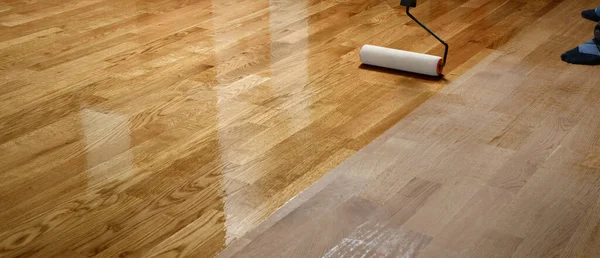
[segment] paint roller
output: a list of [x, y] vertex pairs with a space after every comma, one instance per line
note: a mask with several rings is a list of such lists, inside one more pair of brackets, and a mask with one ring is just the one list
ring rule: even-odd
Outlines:
[[413, 16], [410, 12], [410, 7], [416, 7], [416, 0], [401, 0], [401, 5], [406, 7], [406, 14], [413, 20], [444, 45], [445, 47], [444, 57], [435, 56], [431, 55], [382, 47], [370, 45], [365, 45], [361, 48], [360, 55], [361, 62], [365, 64], [416, 73], [434, 76], [438, 76], [442, 75], [442, 70], [446, 63], [448, 51], [448, 44], [442, 39], [422, 23]]

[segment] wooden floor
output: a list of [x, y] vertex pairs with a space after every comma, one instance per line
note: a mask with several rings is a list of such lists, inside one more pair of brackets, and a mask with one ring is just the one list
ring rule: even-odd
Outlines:
[[451, 50], [443, 81], [359, 65], [358, 50], [365, 43], [440, 55], [444, 49], [405, 15], [397, 0], [165, 0], [143, 1], [91, 0], [1, 0], [0, 13], [0, 257], [210, 257], [214, 256], [275, 257], [406, 256], [433, 257], [523, 257], [546, 256], [600, 257], [600, 90], [599, 67], [571, 66], [560, 61], [559, 54], [592, 38], [593, 24], [578, 17], [579, 11], [599, 5], [595, 0], [423, 0], [413, 13], [450, 42]]
[[[591, 67], [567, 65], [558, 58], [561, 52], [590, 35], [593, 23], [579, 20], [576, 15], [583, 1], [554, 2], [556, 8], [543, 7], [549, 12], [534, 21], [502, 47], [495, 49], [473, 68], [447, 86], [380, 137], [348, 159], [278, 211], [261, 225], [233, 243], [222, 253], [222, 257], [510, 257], [600, 257], [600, 101], [600, 67]], [[538, 9], [521, 8], [522, 13]], [[525, 19], [523, 13], [512, 20]]]

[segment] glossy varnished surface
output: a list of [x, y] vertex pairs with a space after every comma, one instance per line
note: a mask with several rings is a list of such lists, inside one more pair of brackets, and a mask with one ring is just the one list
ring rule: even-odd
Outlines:
[[259, 226], [232, 244], [221, 253], [222, 257], [548, 257], [600, 257], [600, 78], [599, 67], [567, 65], [558, 56], [576, 42], [583, 42], [590, 37], [593, 24], [578, 17], [580, 9], [594, 5], [593, 1], [545, 1], [531, 1], [519, 8], [521, 13], [510, 15], [506, 19], [524, 21], [545, 11], [542, 16], [529, 21], [529, 25], [501, 47], [495, 49], [470, 70], [444, 88], [367, 146], [345, 161], [279, 210]]
[[[67, 257], [213, 256], [229, 244], [223, 255], [278, 251], [302, 256], [297, 250], [311, 241], [285, 246], [252, 247], [277, 235], [281, 244], [297, 233], [295, 220], [278, 228], [268, 226], [295, 210], [287, 206], [256, 229], [265, 218], [426, 101], [449, 82], [487, 90], [482, 94], [467, 87], [438, 104], [422, 110], [433, 120], [417, 120], [419, 112], [392, 129], [407, 128], [407, 136], [390, 137], [399, 143], [376, 144], [349, 160], [368, 160], [380, 166], [401, 160], [403, 149], [429, 158], [413, 165], [421, 170], [430, 159], [455, 160], [464, 168], [469, 164], [521, 164], [529, 164], [527, 158], [507, 163], [526, 144], [537, 125], [563, 106], [552, 106], [563, 93], [573, 98], [592, 91], [589, 80], [577, 88], [559, 87], [550, 92], [536, 80], [526, 81], [530, 73], [540, 80], [551, 83], [560, 71], [568, 82], [570, 72], [583, 76], [585, 68], [566, 69], [546, 54], [558, 52], [589, 35], [571, 28], [583, 29], [586, 25], [556, 8], [566, 6], [573, 13], [594, 1], [539, 1], [437, 0], [421, 1], [414, 13], [452, 44], [445, 80], [437, 81], [405, 74], [359, 67], [358, 50], [365, 43], [441, 55], [442, 47], [405, 16], [397, 1], [363, 0], [332, 1], [198, 0], [118, 1], [114, 0], [28, 1], [0, 1], [0, 256]], [[418, 227], [428, 220], [449, 222], [471, 195], [498, 199], [498, 208], [519, 192], [502, 173], [489, 177], [490, 195], [476, 195], [479, 185], [457, 180], [466, 194], [454, 191], [447, 178], [426, 174], [416, 179], [409, 173], [382, 173], [367, 162], [342, 179], [336, 179], [339, 167], [312, 188], [324, 187], [328, 179], [349, 192], [319, 191], [332, 203], [302, 195], [289, 204], [315, 199], [323, 210], [336, 203], [333, 213], [320, 214], [293, 212], [298, 222], [333, 224], [321, 233], [330, 237], [319, 247], [340, 245], [339, 252], [346, 251], [341, 239], [378, 213], [384, 222], [390, 211], [378, 211], [386, 196], [409, 196], [396, 199], [393, 207], [420, 210], [421, 204], [431, 206], [417, 222], [406, 212], [392, 225], [414, 225], [395, 239], [416, 239], [406, 242], [409, 250], [432, 247], [446, 248], [435, 234], [443, 232], [441, 223], [424, 230]], [[480, 121], [491, 118], [489, 150], [475, 157], [443, 150], [447, 144]], [[515, 246], [523, 241], [538, 210], [562, 205], [549, 200], [523, 216], [523, 232], [490, 233], [484, 244], [497, 248], [495, 237]], [[580, 118], [563, 113], [579, 131], [570, 138], [573, 144], [593, 136], [593, 112], [582, 112]], [[437, 210], [427, 197], [446, 192], [458, 199], [453, 211]], [[582, 224], [597, 225], [597, 209], [588, 209], [591, 197], [575, 204]], [[505, 70], [484, 72], [454, 81], [482, 60], [491, 60]], [[484, 108], [460, 116], [453, 110], [472, 108], [472, 100], [499, 107], [489, 115]], [[584, 177], [594, 178], [595, 152], [588, 152]], [[457, 133], [438, 144], [418, 141], [442, 135], [448, 131]], [[523, 81], [506, 81], [510, 90], [496, 91], [515, 70]], [[364, 194], [356, 195], [366, 181], [356, 180], [353, 175], [375, 180]], [[513, 205], [516, 210], [539, 196], [526, 191], [527, 199]], [[317, 228], [306, 226], [298, 238], [309, 239]], [[514, 174], [517, 186], [536, 173]], [[593, 195], [593, 182], [586, 188], [557, 181]], [[578, 226], [579, 235], [595, 234], [593, 229]], [[537, 162], [527, 167], [542, 165], [545, 156], [532, 154]], [[464, 216], [478, 218], [477, 208]], [[571, 149], [551, 147], [553, 154]], [[520, 94], [518, 84], [532, 91]], [[440, 211], [444, 220], [430, 216]], [[375, 159], [361, 157], [373, 151]], [[516, 35], [519, 43], [510, 44]]]

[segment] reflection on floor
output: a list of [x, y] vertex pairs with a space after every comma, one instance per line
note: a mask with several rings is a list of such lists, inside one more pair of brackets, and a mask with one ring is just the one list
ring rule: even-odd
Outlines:
[[451, 43], [451, 54], [444, 81], [360, 66], [358, 50], [365, 43], [440, 55], [444, 48], [403, 14], [396, 0], [307, 0], [291, 1], [255, 0], [123, 1], [111, 0], [31, 1], [0, 1], [0, 222], [0, 256], [70, 257], [213, 256], [225, 248], [221, 256], [340, 256], [358, 254], [481, 256], [490, 252], [511, 252], [519, 255], [594, 254], [598, 236], [598, 147], [596, 143], [596, 81], [591, 76], [595, 68], [568, 66], [552, 57], [591, 37], [591, 26], [576, 16], [580, 10], [593, 6], [594, 0], [545, 1], [440, 0], [421, 1], [413, 13]]
[[559, 59], [560, 53], [590, 36], [592, 24], [564, 14], [575, 14], [583, 6], [579, 3], [565, 1], [513, 37], [507, 44], [495, 50], [473, 68], [447, 86], [370, 144], [348, 159], [279, 210], [259, 226], [232, 244], [221, 253], [221, 257], [530, 257], [600, 257], [600, 105], [600, 67], [566, 65]]

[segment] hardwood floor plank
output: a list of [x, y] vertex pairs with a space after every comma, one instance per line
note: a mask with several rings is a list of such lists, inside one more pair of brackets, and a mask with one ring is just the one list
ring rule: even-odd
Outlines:
[[[374, 203], [358, 198], [354, 197], [341, 204], [329, 213], [319, 216], [303, 229], [296, 232], [288, 232], [284, 235], [277, 235], [273, 237], [270, 235], [258, 237], [258, 241], [252, 243], [235, 255], [235, 257], [252, 257], [261, 256], [261, 254], [274, 252], [281, 256], [292, 257], [320, 256], [326, 253], [342, 236], [344, 231], [348, 231], [362, 222], [371, 211], [376, 207]], [[317, 230], [324, 237], [320, 239], [312, 238], [312, 234], [316, 233]]]
[[600, 234], [600, 222], [598, 214], [600, 211], [600, 199], [596, 199], [595, 203], [589, 209], [564, 249], [562, 256], [570, 257], [583, 256], [589, 256], [591, 257], [600, 255], [600, 246], [598, 237]]
[[590, 38], [590, 25], [579, 17], [579, 12], [598, 4], [591, 0], [492, 1], [488, 0], [422, 0], [412, 12], [451, 44], [445, 77], [436, 79], [361, 65], [359, 51], [364, 43], [439, 55], [444, 48], [406, 15], [403, 7], [393, 0], [212, 1], [206, 0], [118, 1], [114, 0], [46, 1], [4, 0], [0, 4], [0, 222], [0, 257], [138, 257], [153, 256], [212, 257], [224, 249], [223, 256], [350, 256], [354, 255], [458, 257], [568, 255], [596, 255], [598, 175], [598, 87], [595, 67], [568, 66], [557, 57], [563, 52]]
[[[405, 188], [414, 177], [440, 184], [439, 189], [409, 215], [392, 226], [383, 219], [369, 225], [369, 219], [356, 230], [329, 251], [331, 256], [374, 255], [400, 255], [387, 247], [387, 239], [394, 239], [394, 246], [411, 246], [416, 252], [399, 252], [405, 256], [442, 257], [541, 257], [557, 255], [588, 255], [597, 252], [594, 243], [597, 220], [590, 217], [595, 213], [595, 195], [599, 186], [596, 173], [597, 132], [589, 129], [595, 127], [597, 82], [589, 76], [596, 67], [567, 66], [558, 59], [548, 59], [548, 53], [557, 56], [573, 42], [571, 37], [585, 36], [559, 22], [565, 9], [575, 13], [586, 3], [557, 1], [519, 2], [466, 1], [458, 11], [446, 13], [451, 17], [469, 17], [474, 20], [472, 27], [455, 24], [461, 31], [450, 38], [465, 43], [463, 50], [488, 49], [475, 60], [472, 70], [451, 82], [395, 125], [331, 172], [345, 170], [349, 174], [363, 175], [361, 186], [352, 192], [336, 191], [329, 193], [346, 199], [356, 195], [380, 203], [398, 201], [390, 207], [408, 207], [411, 202], [393, 195]], [[297, 217], [286, 229], [271, 223], [270, 217], [261, 227], [261, 234], [246, 234], [242, 250], [268, 237], [303, 229], [312, 219]], [[326, 199], [310, 193], [298, 197], [306, 204]], [[294, 212], [303, 212], [303, 204], [295, 204], [284, 208], [292, 219]], [[333, 211], [334, 207], [325, 205], [316, 210], [322, 213]], [[562, 31], [552, 30], [543, 22], [547, 19]], [[578, 20], [569, 18], [570, 26], [579, 26]], [[403, 82], [419, 85], [409, 79], [398, 79]], [[282, 249], [269, 250], [266, 254], [277, 253]], [[381, 79], [388, 80], [393, 77], [383, 74]], [[478, 39], [470, 42], [459, 37]], [[354, 32], [361, 32], [361, 27], [355, 27]], [[421, 35], [411, 35], [417, 40]], [[375, 80], [376, 76], [364, 77]], [[345, 41], [350, 46], [355, 42]]]
[[482, 236], [473, 243], [468, 250], [464, 255], [466, 257], [511, 257], [523, 239], [521, 238], [503, 234], [492, 230], [485, 232]]
[[466, 247], [482, 238], [490, 225], [497, 217], [498, 211], [502, 210], [507, 203], [513, 198], [510, 193], [502, 189], [487, 187], [483, 187], [478, 192], [452, 220], [439, 234], [432, 236], [433, 240], [423, 250], [419, 257], [465, 257], [467, 251]]
[[202, 246], [205, 242], [201, 241], [197, 241], [197, 239], [210, 239], [215, 234], [223, 230], [218, 226], [222, 223], [218, 222], [224, 220], [222, 212], [216, 211], [210, 211], [203, 214], [203, 216], [197, 220], [189, 224], [183, 229], [179, 231], [154, 247], [145, 255], [149, 257], [177, 257], [189, 255], [193, 250]]
[[411, 257], [415, 256], [431, 241], [431, 237], [426, 235], [405, 230], [400, 228], [406, 221], [415, 216], [415, 212], [426, 203], [429, 198], [439, 190], [440, 185], [436, 183], [426, 181], [418, 178], [414, 178], [404, 187], [380, 208], [376, 209], [370, 217], [350, 233], [338, 244], [328, 251], [325, 257], [334, 257], [348, 255], [361, 255], [368, 256], [375, 255], [387, 257], [396, 257], [400, 256]]

